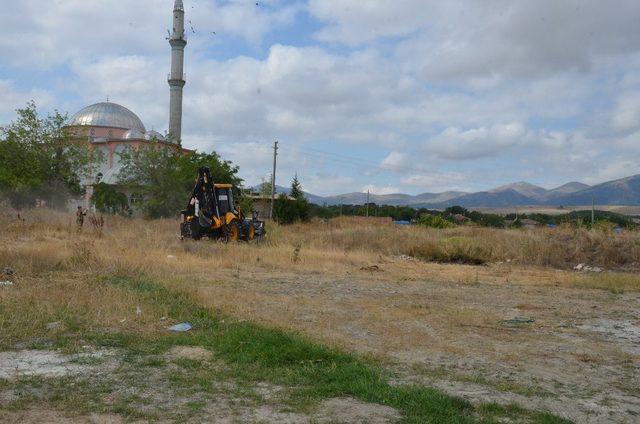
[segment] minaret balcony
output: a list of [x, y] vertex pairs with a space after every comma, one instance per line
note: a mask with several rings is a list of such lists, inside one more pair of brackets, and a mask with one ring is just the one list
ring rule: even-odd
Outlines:
[[186, 83], [186, 74], [183, 74], [181, 80], [179, 77], [175, 77], [170, 74], [168, 74], [167, 78], [169, 85], [173, 85], [184, 86]]
[[[187, 39], [186, 35], [182, 35], [181, 37], [173, 36], [169, 40], [170, 45], [173, 47], [185, 47], [187, 43]], [[175, 37], [177, 38], [172, 38]]]

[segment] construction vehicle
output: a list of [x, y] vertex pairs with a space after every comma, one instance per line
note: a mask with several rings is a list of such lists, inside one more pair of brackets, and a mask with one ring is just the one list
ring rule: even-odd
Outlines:
[[201, 167], [198, 171], [198, 177], [186, 209], [181, 211], [182, 221], [180, 226], [181, 238], [190, 238], [198, 240], [204, 237], [226, 241], [243, 241], [259, 240], [263, 238], [266, 232], [264, 222], [259, 220], [256, 213], [253, 213], [251, 218], [245, 217], [240, 208], [235, 205], [233, 198], [233, 185], [214, 183], [209, 167]]

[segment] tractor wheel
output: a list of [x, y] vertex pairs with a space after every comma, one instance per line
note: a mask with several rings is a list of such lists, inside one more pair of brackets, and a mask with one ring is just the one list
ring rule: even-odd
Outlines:
[[239, 224], [237, 220], [233, 220], [232, 222], [226, 225], [225, 232], [225, 241], [227, 242], [231, 241], [233, 242], [237, 242], [240, 238], [241, 233], [241, 229]]
[[201, 232], [202, 229], [197, 219], [192, 219], [189, 224], [190, 226], [191, 236], [194, 240], [198, 240], [202, 237]]

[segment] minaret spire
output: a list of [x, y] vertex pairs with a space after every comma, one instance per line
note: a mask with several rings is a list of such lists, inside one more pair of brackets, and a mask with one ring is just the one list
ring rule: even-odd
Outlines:
[[184, 24], [184, 8], [182, 0], [175, 0], [173, 15], [173, 30], [170, 37], [169, 42], [171, 46], [171, 72], [169, 76], [168, 81], [170, 88], [170, 106], [169, 129], [169, 141], [179, 144], [181, 142], [182, 118], [182, 106], [183, 88], [186, 83], [183, 70], [184, 66], [184, 50], [187, 43], [185, 35]]

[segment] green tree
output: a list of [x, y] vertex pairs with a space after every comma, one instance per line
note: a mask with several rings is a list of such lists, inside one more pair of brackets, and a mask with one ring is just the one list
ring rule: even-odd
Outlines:
[[292, 181], [289, 195], [295, 199], [297, 200], [305, 198], [303, 190], [296, 173]]
[[290, 224], [299, 221], [309, 221], [311, 214], [311, 206], [304, 195], [301, 185], [296, 175], [292, 181], [290, 195], [290, 197], [285, 194], [280, 194], [277, 198], [274, 204], [274, 214], [276, 221], [282, 224]]
[[207, 153], [192, 152], [186, 155], [173, 145], [155, 145], [143, 146], [138, 149], [128, 149], [120, 155], [121, 170], [119, 176], [119, 183], [141, 193], [142, 199], [140, 203], [141, 210], [146, 216], [151, 218], [175, 216], [186, 204], [197, 177], [198, 168], [205, 166], [210, 167], [213, 180], [217, 183], [228, 183], [234, 185], [238, 196], [242, 180], [237, 176], [238, 168], [228, 161], [223, 161], [215, 152]]
[[120, 192], [112, 185], [100, 183], [95, 185], [91, 201], [99, 212], [114, 214], [121, 214], [128, 210], [129, 206], [127, 197], [124, 193]]
[[456, 205], [446, 208], [443, 213], [445, 216], [452, 215], [458, 215], [468, 216], [469, 214], [469, 210], [461, 206]]
[[7, 198], [15, 207], [26, 207], [33, 206], [37, 200], [43, 200], [53, 207], [61, 208], [66, 206], [71, 196], [80, 196], [83, 192], [82, 180], [87, 177], [92, 164], [101, 160], [100, 155], [93, 155], [86, 139], [72, 137], [64, 127], [66, 116], [57, 111], [45, 118], [39, 117], [35, 103], [31, 100], [25, 108], [17, 110], [17, 119], [6, 127], [0, 129], [0, 161], [3, 165], [0, 169], [0, 194]]

